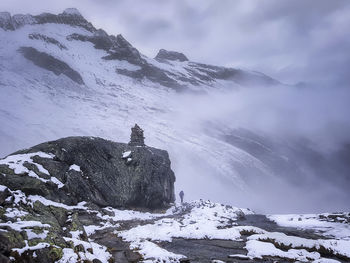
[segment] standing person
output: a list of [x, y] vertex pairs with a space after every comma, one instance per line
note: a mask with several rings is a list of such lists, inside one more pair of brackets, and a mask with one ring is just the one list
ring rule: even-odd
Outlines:
[[184, 192], [181, 190], [179, 194], [181, 200], [181, 204], [183, 204]]

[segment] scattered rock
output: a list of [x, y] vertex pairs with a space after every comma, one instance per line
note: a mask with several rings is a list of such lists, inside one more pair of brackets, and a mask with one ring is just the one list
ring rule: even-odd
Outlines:
[[47, 43], [56, 45], [57, 46], [62, 50], [64, 49], [67, 50], [67, 47], [65, 46], [55, 39], [42, 34], [36, 33], [32, 33], [34, 34], [29, 34], [28, 37], [33, 40], [41, 40]]
[[188, 61], [188, 58], [182, 53], [174, 51], [168, 51], [164, 49], [160, 49], [155, 59], [161, 62], [165, 60], [178, 61], [182, 62], [187, 61]]

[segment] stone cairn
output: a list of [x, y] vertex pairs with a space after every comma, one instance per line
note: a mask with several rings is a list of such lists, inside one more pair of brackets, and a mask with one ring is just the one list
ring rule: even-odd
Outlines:
[[132, 129], [131, 127], [131, 133], [129, 145], [132, 146], [145, 146], [144, 139], [145, 139], [144, 135], [144, 131], [136, 124], [135, 125]]

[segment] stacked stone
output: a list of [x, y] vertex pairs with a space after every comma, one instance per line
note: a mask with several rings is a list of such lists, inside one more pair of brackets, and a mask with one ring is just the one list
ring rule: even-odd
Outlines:
[[131, 133], [129, 145], [132, 146], [145, 146], [144, 139], [145, 139], [144, 135], [144, 131], [136, 124], [135, 125], [132, 129], [131, 127]]

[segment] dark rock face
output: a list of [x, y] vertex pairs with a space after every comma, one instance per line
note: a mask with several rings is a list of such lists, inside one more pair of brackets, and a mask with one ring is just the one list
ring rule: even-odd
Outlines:
[[[2, 176], [1, 181], [13, 190], [21, 190], [27, 194], [39, 194], [51, 200], [68, 204], [75, 204], [82, 201], [90, 202], [100, 206], [157, 208], [165, 206], [174, 201], [174, 186], [175, 176], [170, 167], [168, 152], [150, 147], [140, 147], [108, 141], [100, 138], [84, 137], [69, 137], [41, 144], [26, 150], [20, 151], [14, 154], [42, 152], [53, 154], [53, 159], [36, 156], [32, 158], [34, 162], [40, 164], [48, 171], [51, 176], [55, 177], [65, 185], [61, 189], [50, 182], [45, 183], [32, 177], [16, 174], [4, 165], [0, 165], [0, 173], [10, 176]], [[26, 165], [28, 169], [35, 172], [39, 177], [44, 178], [43, 174], [35, 170], [35, 166]], [[72, 165], [79, 168], [73, 170]]]
[[48, 13], [44, 13], [34, 17], [36, 20], [38, 24], [53, 23], [62, 24], [66, 24], [68, 25], [81, 27], [91, 32], [95, 32], [96, 30], [91, 23], [88, 22], [79, 12], [79, 11], [73, 8], [67, 8], [63, 13], [56, 15]]
[[0, 15], [0, 27], [5, 30], [13, 30], [14, 28], [12, 23], [12, 19], [10, 13], [8, 12], [1, 12]]
[[[142, 80], [146, 78], [155, 83], [158, 83], [166, 87], [174, 88], [175, 89], [179, 91], [183, 89], [184, 87], [183, 85], [179, 84], [176, 80], [176, 78], [172, 78], [168, 76], [171, 75], [175, 75], [171, 73], [167, 71], [166, 71], [147, 63], [148, 62], [144, 62], [138, 66], [142, 67], [141, 68], [141, 69], [134, 71], [132, 71], [124, 69], [116, 69], [117, 73], [125, 75], [138, 80]], [[189, 80], [190, 79], [186, 79], [185, 81]]]
[[161, 61], [166, 60], [179, 61], [183, 62], [184, 61], [188, 61], [188, 58], [182, 53], [174, 51], [168, 51], [164, 49], [160, 49], [155, 59]]
[[21, 47], [18, 52], [21, 52], [25, 58], [31, 61], [36, 65], [47, 70], [51, 71], [55, 74], [58, 75], [63, 74], [70, 78], [72, 80], [79, 84], [84, 84], [84, 82], [80, 74], [76, 71], [72, 69], [69, 65], [62, 61], [61, 61], [46, 53], [42, 52], [39, 51], [34, 48], [30, 47]]
[[75, 33], [68, 36], [67, 35], [67, 40], [71, 41], [76, 40], [80, 41], [87, 42], [87, 41], [93, 43], [95, 48], [97, 49], [101, 49], [107, 51], [113, 46], [113, 42], [112, 41], [106, 32], [100, 29], [101, 30], [96, 31], [93, 36], [83, 35]]
[[133, 64], [137, 65], [142, 63], [143, 61], [140, 54], [138, 50], [131, 45], [123, 36], [119, 34], [117, 37], [113, 36], [111, 36], [111, 38], [114, 44], [110, 50], [109, 51], [110, 55], [103, 57], [104, 59], [109, 60], [115, 59], [120, 60], [125, 60]]
[[49, 44], [52, 44], [58, 46], [61, 50], [63, 49], [67, 50], [67, 47], [65, 46], [55, 39], [42, 34], [32, 33], [34, 34], [29, 34], [28, 37], [33, 40], [41, 40]]
[[12, 16], [7, 12], [0, 12], [0, 27], [6, 30], [15, 30], [27, 24], [40, 24], [51, 23], [64, 24], [81, 27], [91, 32], [95, 32], [96, 30], [79, 12], [79, 11], [73, 8], [67, 8], [63, 13], [56, 15], [48, 13], [44, 13], [36, 16], [19, 14]]
[[75, 33], [67, 37], [67, 40], [77, 40], [86, 42], [87, 41], [93, 43], [95, 48], [104, 50], [109, 54], [102, 59], [109, 60], [126, 60], [132, 64], [139, 65], [145, 62], [141, 57], [141, 55], [138, 50], [131, 45], [122, 35], [113, 36], [113, 35], [109, 36], [106, 32], [100, 29], [95, 32], [93, 36], [90, 36], [78, 34]]
[[36, 22], [35, 18], [34, 17], [30, 15], [25, 15], [19, 14], [12, 16], [11, 15], [11, 14], [7, 12], [0, 12], [0, 28], [4, 29], [5, 30], [14, 30], [23, 26], [23, 25], [30, 24], [35, 24]]

